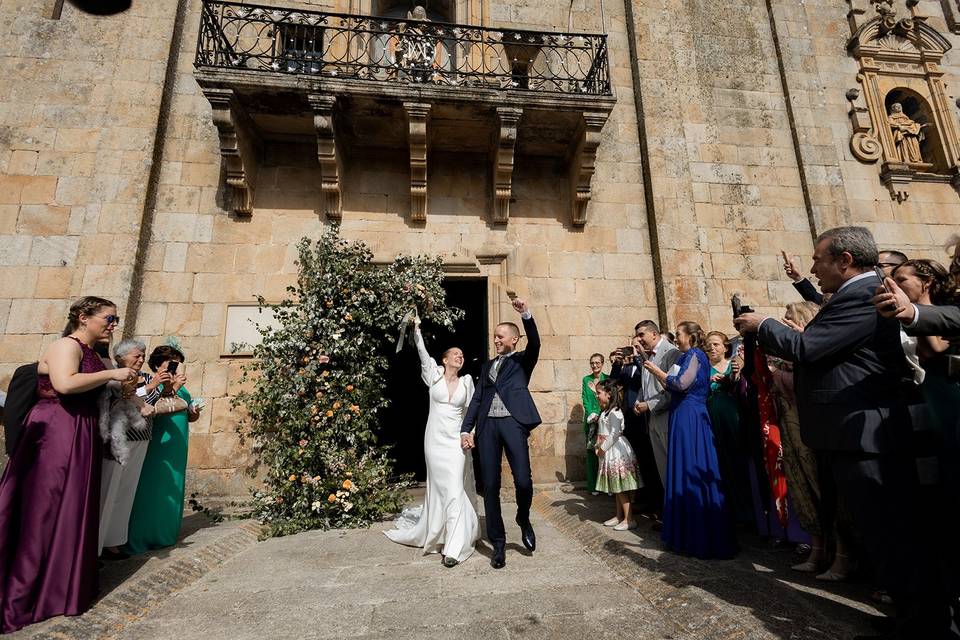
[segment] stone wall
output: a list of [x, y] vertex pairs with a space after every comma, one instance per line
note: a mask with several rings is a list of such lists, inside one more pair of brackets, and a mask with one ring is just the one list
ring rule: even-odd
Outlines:
[[[670, 324], [693, 318], [709, 328], [731, 331], [728, 299], [734, 291], [761, 309], [776, 312], [796, 297], [778, 263], [781, 248], [807, 264], [814, 234], [836, 224], [861, 223], [873, 228], [881, 245], [941, 257], [938, 246], [960, 219], [960, 198], [949, 184], [917, 184], [904, 204], [892, 201], [875, 165], [860, 164], [850, 153], [846, 90], [856, 84], [857, 63], [846, 54], [848, 5], [813, 0], [802, 4], [771, 0], [773, 21], [765, 1], [636, 0], [629, 25], [624, 2], [606, 2], [603, 25], [596, 1], [526, 0], [514, 3], [473, 0], [465, 11], [492, 26], [551, 30], [608, 31], [616, 106], [603, 131], [586, 227], [571, 228], [563, 170], [547, 159], [518, 157], [509, 224], [490, 225], [486, 151], [438, 154], [432, 161], [428, 220], [424, 225], [409, 224], [409, 166], [405, 154], [371, 147], [352, 149], [344, 165], [343, 234], [367, 242], [378, 255], [430, 252], [461, 260], [494, 253], [507, 255], [503, 266], [485, 273], [492, 281], [529, 297], [543, 336], [543, 354], [531, 385], [545, 422], [532, 439], [536, 482], [581, 477], [580, 384], [589, 354], [622, 345], [636, 320], [658, 317], [654, 264], [662, 268], [661, 292]], [[192, 74], [200, 1], [189, 0], [175, 54], [169, 113], [159, 113], [177, 2], [134, 2], [131, 11], [112, 17], [85, 16], [67, 4], [61, 20], [48, 20], [33, 1], [2, 0], [0, 62], [0, 147], [0, 384], [16, 366], [35, 358], [60, 329], [68, 302], [83, 293], [111, 296], [125, 313], [136, 271], [137, 242], [144, 231], [141, 300], [128, 331], [155, 345], [171, 334], [180, 337], [188, 356], [189, 389], [208, 400], [208, 410], [191, 428], [190, 488], [205, 494], [242, 495], [253, 480], [238, 472], [249, 460], [239, 442], [229, 404], [244, 360], [221, 356], [226, 305], [251, 301], [256, 294], [278, 300], [295, 274], [294, 245], [303, 236], [316, 237], [328, 223], [321, 211], [315, 142], [308, 137], [266, 143], [257, 180], [255, 210], [249, 219], [232, 214], [211, 109]], [[367, 1], [270, 2], [275, 5], [360, 11]], [[940, 4], [924, 0], [917, 8], [946, 34]], [[156, 178], [155, 209], [145, 201], [151, 174]], [[947, 58], [949, 83], [957, 72], [952, 51]], [[642, 165], [642, 131], [649, 163]], [[638, 128], [637, 96], [645, 117]], [[638, 55], [631, 61], [630, 36]]]

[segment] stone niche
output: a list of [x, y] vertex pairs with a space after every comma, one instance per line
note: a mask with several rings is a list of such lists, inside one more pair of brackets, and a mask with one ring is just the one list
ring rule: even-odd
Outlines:
[[853, 34], [847, 50], [859, 62], [858, 87], [850, 89], [846, 95], [851, 104], [849, 113], [852, 126], [851, 151], [858, 160], [865, 163], [879, 163], [880, 178], [890, 191], [892, 199], [902, 202], [908, 198], [910, 184], [914, 182], [940, 182], [960, 188], [960, 142], [943, 81], [942, 57], [952, 47], [944, 37], [927, 23], [926, 17], [916, 14], [916, 2], [907, 2], [909, 17], [898, 17], [891, 0], [873, 0], [871, 9], [856, 0], [852, 0], [849, 20]]

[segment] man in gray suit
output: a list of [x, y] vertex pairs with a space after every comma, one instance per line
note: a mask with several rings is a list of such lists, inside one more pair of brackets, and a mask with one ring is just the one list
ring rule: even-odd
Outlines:
[[[650, 372], [643, 368], [642, 373], [643, 400], [634, 404], [634, 411], [640, 415], [646, 414], [648, 418], [649, 434], [659, 476], [664, 486], [668, 456], [670, 394]], [[657, 324], [649, 319], [637, 324], [636, 335], [649, 360], [663, 371], [669, 371], [681, 356], [679, 350], [662, 335]]]
[[801, 334], [759, 313], [746, 313], [734, 321], [741, 334], [757, 332], [759, 345], [768, 353], [793, 362], [802, 440], [821, 457], [821, 506], [829, 506], [838, 494], [852, 516], [884, 587], [892, 594], [897, 606], [896, 627], [878, 638], [940, 638], [948, 626], [949, 609], [939, 589], [939, 578], [931, 548], [918, 535], [924, 523], [916, 508], [918, 483], [911, 445], [911, 423], [907, 409], [908, 375], [896, 321], [878, 316], [872, 300], [880, 283], [873, 271], [879, 255], [871, 233], [863, 227], [841, 227], [826, 231], [817, 239], [811, 272], [819, 279], [821, 292], [834, 294]]

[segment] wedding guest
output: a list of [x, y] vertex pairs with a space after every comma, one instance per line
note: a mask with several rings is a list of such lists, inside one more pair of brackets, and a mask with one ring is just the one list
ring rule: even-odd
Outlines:
[[142, 341], [129, 339], [121, 342], [114, 348], [114, 359], [119, 367], [128, 367], [138, 372], [138, 379], [105, 396], [107, 407], [101, 414], [101, 432], [107, 445], [101, 483], [101, 496], [100, 547], [103, 551], [101, 557], [106, 560], [120, 560], [129, 557], [118, 548], [126, 543], [131, 511], [144, 461], [152, 434], [152, 426], [148, 418], [154, 414], [153, 406], [160, 395], [159, 390], [161, 384], [172, 384], [173, 378], [166, 372], [154, 377], [141, 370], [144, 364], [146, 347]]
[[729, 558], [735, 555], [737, 547], [732, 525], [726, 510], [720, 472], [706, 402], [710, 384], [710, 364], [702, 348], [705, 342], [704, 332], [696, 322], [679, 322], [676, 333], [677, 347], [682, 354], [677, 363], [678, 373], [670, 375], [649, 360], [643, 367], [672, 393], [669, 438], [669, 459], [666, 476], [662, 540], [671, 550], [701, 558]]
[[590, 356], [589, 364], [591, 372], [582, 379], [582, 391], [581, 396], [584, 414], [583, 425], [586, 449], [586, 464], [587, 490], [596, 496], [597, 492], [596, 486], [599, 461], [595, 452], [596, 441], [592, 425], [588, 423], [587, 418], [592, 414], [599, 414], [600, 410], [595, 389], [599, 383], [607, 379], [607, 375], [603, 373], [604, 357], [600, 353], [595, 353]]
[[595, 451], [600, 460], [597, 484], [599, 491], [614, 494], [616, 505], [616, 516], [604, 522], [604, 526], [613, 527], [617, 532], [635, 528], [636, 524], [631, 514], [632, 493], [641, 486], [638, 480], [636, 456], [629, 442], [624, 436], [624, 421], [620, 406], [621, 399], [619, 386], [612, 381], [608, 380], [599, 383], [596, 391], [601, 414], [591, 414], [590, 419], [598, 421], [597, 440]]
[[107, 299], [90, 296], [74, 301], [68, 312], [70, 334], [51, 343], [38, 363], [37, 401], [26, 416], [23, 432], [0, 480], [0, 633], [10, 633], [30, 624], [58, 615], [79, 615], [89, 608], [98, 591], [97, 554], [102, 443], [98, 429], [98, 396], [107, 382], [134, 380], [137, 373], [129, 368], [107, 369], [92, 348], [98, 341], [109, 338], [119, 322], [116, 306]]
[[710, 363], [710, 390], [707, 400], [707, 408], [710, 419], [721, 475], [722, 487], [730, 514], [738, 524], [747, 524], [753, 521], [748, 461], [749, 457], [748, 442], [740, 426], [738, 404], [733, 392], [739, 379], [739, 366], [730, 352], [730, 342], [725, 333], [713, 331], [706, 334], [705, 351]]
[[[798, 291], [805, 301], [809, 301], [819, 305], [825, 304], [829, 295], [825, 296], [819, 292], [815, 286], [797, 270], [795, 262], [788, 257], [785, 251], [780, 251], [784, 262], [783, 266], [785, 272], [793, 281], [794, 288]], [[888, 277], [896, 266], [906, 261], [907, 257], [904, 253], [896, 250], [889, 250], [878, 253], [878, 265]]]
[[152, 437], [149, 443], [131, 511], [128, 532], [128, 539], [123, 551], [130, 554], [139, 554], [148, 550], [172, 546], [177, 542], [182, 519], [185, 487], [185, 473], [188, 449], [189, 422], [197, 421], [201, 408], [194, 405], [185, 385], [187, 379], [182, 365], [185, 359], [183, 354], [176, 346], [160, 345], [153, 350], [148, 360], [149, 368], [160, 377], [165, 373], [172, 377], [172, 383], [160, 387], [160, 398], [155, 402], [158, 407], [164, 404], [175, 405], [176, 411], [155, 417], [153, 421]]
[[663, 496], [662, 485], [658, 474], [650, 437], [648, 416], [640, 410], [645, 400], [643, 385], [644, 379], [642, 365], [646, 350], [637, 332], [644, 332], [645, 320], [635, 326], [631, 346], [625, 357], [623, 349], [617, 349], [610, 353], [611, 367], [610, 378], [618, 382], [622, 391], [622, 403], [625, 425], [625, 436], [630, 443], [638, 459], [641, 488], [634, 495], [636, 502], [635, 509], [641, 513], [653, 514], [655, 521], [662, 509]]
[[877, 314], [875, 295], [881, 284], [873, 272], [879, 257], [872, 234], [864, 227], [840, 227], [823, 232], [816, 240], [811, 272], [818, 277], [823, 292], [835, 294], [802, 333], [758, 313], [745, 313], [734, 321], [741, 334], [757, 332], [758, 342], [767, 353], [793, 362], [797, 403], [804, 442], [816, 450], [823, 462], [820, 475], [821, 507], [839, 496], [850, 513], [884, 587], [889, 590], [897, 606], [897, 637], [924, 638], [940, 637], [949, 627], [949, 604], [939, 595], [940, 573], [932, 550], [920, 539], [917, 470], [910, 447], [911, 429], [904, 380], [908, 373], [897, 324]]

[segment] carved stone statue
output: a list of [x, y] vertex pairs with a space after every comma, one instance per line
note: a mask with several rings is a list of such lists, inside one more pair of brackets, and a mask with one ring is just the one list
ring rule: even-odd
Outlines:
[[901, 161], [905, 163], [922, 163], [923, 159], [920, 150], [920, 142], [924, 139], [923, 128], [930, 125], [917, 123], [904, 113], [901, 103], [893, 103], [888, 118], [888, 123], [892, 130], [896, 151]]
[[429, 18], [427, 16], [426, 9], [421, 5], [416, 5], [412, 10], [407, 13], [407, 19], [412, 20], [429, 21]]

